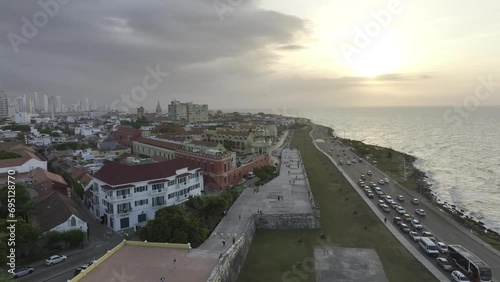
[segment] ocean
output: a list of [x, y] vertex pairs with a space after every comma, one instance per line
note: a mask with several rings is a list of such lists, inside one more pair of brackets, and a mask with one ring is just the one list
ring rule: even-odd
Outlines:
[[426, 173], [432, 185], [431, 189], [440, 201], [456, 205], [458, 209], [463, 209], [467, 215], [483, 222], [487, 228], [500, 232], [500, 107], [479, 107], [475, 109], [446, 107], [389, 107], [387, 108], [342, 108], [314, 110], [280, 110], [264, 111], [271, 113], [282, 113], [288, 116], [298, 116], [308, 118], [315, 123], [330, 127], [335, 131], [336, 135], [345, 138], [362, 141], [369, 144], [391, 148], [417, 157], [416, 167]]

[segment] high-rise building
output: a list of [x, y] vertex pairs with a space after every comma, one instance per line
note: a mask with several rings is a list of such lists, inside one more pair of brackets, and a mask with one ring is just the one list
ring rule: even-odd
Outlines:
[[16, 108], [16, 112], [26, 112], [26, 105], [24, 97], [20, 96], [19, 96], [15, 98], [15, 104], [14, 104]]
[[192, 122], [199, 122], [208, 121], [208, 104], [194, 104], [190, 102], [188, 103], [182, 103], [178, 101], [174, 100], [168, 106], [168, 110], [169, 118], [173, 120]]
[[90, 110], [95, 110], [93, 111], [97, 110], [97, 102], [96, 98], [92, 98], [91, 101], [92, 102], [91, 105]]
[[41, 101], [39, 93], [35, 92], [34, 91], [33, 96], [34, 112], [38, 112], [38, 111], [42, 110], [43, 106], [41, 102]]
[[44, 113], [48, 113], [49, 111], [49, 109], [48, 96], [44, 94], [43, 97], [43, 111]]
[[63, 113], [68, 111], [67, 110], [66, 104], [61, 104], [61, 110]]
[[55, 99], [55, 112], [62, 112], [62, 109], [61, 96], [56, 96]]
[[138, 108], [137, 109], [137, 118], [142, 118], [144, 115], [144, 107], [142, 106]]
[[89, 100], [88, 98], [84, 98], [83, 101], [83, 106], [82, 104], [83, 111], [87, 111], [91, 110], [89, 108]]
[[5, 118], [9, 116], [8, 109], [8, 100], [6, 92], [4, 90], [0, 90], [0, 116], [1, 118]]

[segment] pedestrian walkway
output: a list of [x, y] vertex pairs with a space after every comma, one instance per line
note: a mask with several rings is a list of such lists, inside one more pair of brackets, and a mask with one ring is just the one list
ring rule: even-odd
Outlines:
[[213, 232], [212, 236], [208, 239], [199, 247], [192, 252], [195, 256], [218, 257], [232, 246], [233, 238], [237, 241], [240, 238], [252, 216], [260, 213], [265, 214], [285, 214], [310, 213], [313, 209], [313, 201], [303, 164], [298, 150], [286, 148], [282, 150], [282, 162], [279, 175], [274, 179], [260, 187], [247, 187], [242, 193]]

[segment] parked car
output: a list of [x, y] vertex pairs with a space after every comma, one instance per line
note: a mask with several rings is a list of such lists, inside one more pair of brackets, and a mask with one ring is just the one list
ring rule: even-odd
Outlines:
[[96, 260], [92, 260], [94, 261], [90, 261], [85, 264], [84, 264], [80, 266], [75, 269], [74, 276], [76, 276], [93, 264]]
[[413, 241], [418, 242], [420, 240], [420, 236], [417, 232], [413, 231], [412, 231], [408, 233], [410, 234], [409, 235]]
[[448, 247], [445, 243], [441, 242], [436, 242], [436, 246], [437, 246], [439, 252], [445, 254], [443, 253], [448, 253]]
[[247, 179], [251, 179], [255, 177], [255, 174], [252, 172], [248, 172], [250, 173], [247, 173], [246, 177]]
[[393, 220], [394, 224], [398, 226], [402, 223], [403, 223], [403, 221], [401, 217], [394, 217]]
[[398, 195], [397, 200], [403, 202], [404, 202], [404, 196], [402, 195]]
[[454, 270], [451, 275], [454, 282], [470, 282], [470, 281], [464, 274], [457, 270]]
[[414, 230], [419, 230], [423, 228], [423, 227], [419, 221], [415, 219], [414, 218], [411, 222], [411, 224]]
[[411, 202], [416, 205], [420, 204], [419, 203], [419, 199], [417, 198], [412, 198]]
[[453, 270], [453, 266], [451, 264], [448, 260], [444, 258], [438, 257], [437, 260], [437, 265], [443, 269], [443, 270], [447, 271], [451, 271]]
[[21, 268], [16, 268], [14, 271], [14, 275], [13, 273], [12, 278], [17, 278], [25, 276], [34, 272], [34, 268], [30, 267], [19, 267]]
[[426, 214], [424, 210], [422, 209], [417, 209], [416, 208], [415, 213], [420, 216], [425, 216]]
[[411, 232], [411, 231], [407, 224], [403, 223], [402, 222], [399, 226], [401, 230], [405, 233], [407, 233]]
[[67, 257], [63, 255], [52, 255], [54, 256], [49, 257], [45, 262], [47, 266], [49, 266], [63, 262], [67, 260]]

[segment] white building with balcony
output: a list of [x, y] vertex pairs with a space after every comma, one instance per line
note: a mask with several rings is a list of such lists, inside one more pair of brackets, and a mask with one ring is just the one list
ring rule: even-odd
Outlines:
[[181, 204], [188, 200], [190, 196], [200, 196], [204, 186], [202, 173], [199, 167], [191, 165], [187, 159], [175, 159], [167, 161], [143, 164], [131, 164], [112, 162], [105, 164], [92, 178], [91, 188], [93, 193], [92, 204], [92, 212], [113, 230], [117, 231], [129, 228], [137, 228], [143, 225], [149, 220], [154, 219], [157, 210], [163, 207]]

